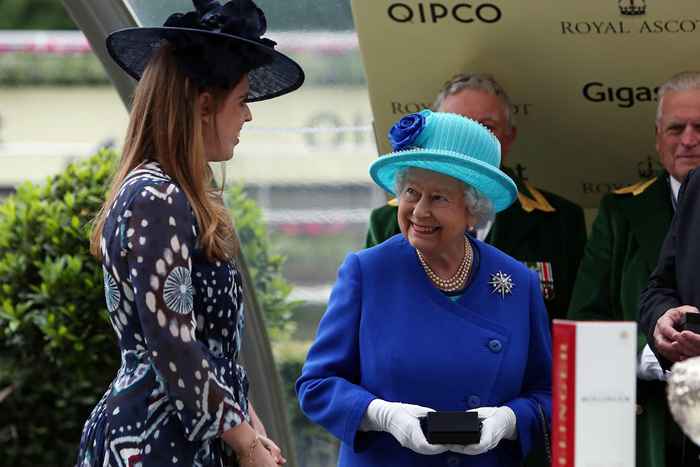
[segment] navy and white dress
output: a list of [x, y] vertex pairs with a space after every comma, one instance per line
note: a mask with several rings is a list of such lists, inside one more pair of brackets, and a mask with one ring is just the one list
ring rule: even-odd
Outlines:
[[105, 295], [110, 320], [118, 339], [122, 363], [115, 378], [85, 424], [77, 466], [220, 466], [228, 455], [220, 434], [248, 419], [248, 383], [244, 369], [237, 364], [244, 323], [241, 277], [234, 264], [227, 262], [209, 262], [197, 242], [198, 232], [195, 218], [185, 194], [156, 162], [148, 162], [135, 169], [126, 179], [108, 213], [101, 242]]

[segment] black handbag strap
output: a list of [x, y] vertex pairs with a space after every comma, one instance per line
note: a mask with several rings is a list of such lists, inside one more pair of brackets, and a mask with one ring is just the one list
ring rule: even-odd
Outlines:
[[552, 466], [552, 456], [550, 436], [550, 431], [549, 426], [547, 423], [543, 408], [540, 404], [537, 404], [539, 415], [540, 420], [544, 437], [544, 442], [548, 465]]

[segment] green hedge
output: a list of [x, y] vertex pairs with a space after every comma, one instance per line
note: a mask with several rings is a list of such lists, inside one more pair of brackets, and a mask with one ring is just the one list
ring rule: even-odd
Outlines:
[[279, 343], [275, 347], [275, 355], [281, 378], [285, 385], [285, 394], [287, 402], [287, 410], [289, 422], [293, 433], [298, 465], [302, 467], [331, 467], [337, 465], [337, 457], [339, 445], [339, 441], [322, 428], [310, 422], [300, 410], [295, 391], [294, 384], [300, 374], [310, 342], [292, 342]]
[[97, 57], [91, 53], [69, 54], [61, 55], [21, 53], [6, 53], [0, 55], [0, 85], [9, 86], [48, 86], [109, 85], [110, 81]]
[[[110, 81], [97, 57], [91, 53], [67, 54], [62, 55], [21, 53], [0, 53], [0, 86], [66, 86], [109, 85]], [[313, 85], [319, 86], [334, 85], [364, 85], [366, 81], [359, 51], [353, 50], [333, 55], [324, 55], [307, 52], [291, 54], [304, 68], [306, 75], [306, 86]]]
[[54, 0], [2, 0], [0, 3], [0, 29], [75, 29], [75, 25], [65, 10], [62, 1]]
[[99, 265], [88, 256], [88, 221], [100, 204], [113, 164], [111, 154], [102, 152], [86, 163], [70, 166], [62, 175], [55, 177], [43, 186], [24, 184], [0, 206], [0, 344], [0, 387], [14, 384], [15, 390], [0, 406], [4, 420], [0, 448], [6, 465], [66, 465], [75, 458], [77, 442], [84, 420], [119, 365], [119, 355], [105, 312]]
[[[116, 158], [115, 152], [104, 150], [87, 160], [73, 164], [42, 186], [26, 183], [0, 205], [0, 389], [13, 387], [14, 391], [0, 403], [0, 465], [73, 466], [83, 424], [92, 408], [114, 376], [119, 365], [119, 354], [105, 308], [101, 267], [88, 253], [89, 222], [102, 202]], [[241, 188], [235, 188], [228, 194], [239, 233], [244, 240], [244, 249], [272, 337], [283, 340], [292, 329], [290, 318], [295, 305], [286, 299], [291, 288], [281, 276], [282, 258], [269, 253], [265, 229], [256, 206], [244, 196]], [[293, 370], [281, 369], [293, 381], [299, 362], [292, 362]]]

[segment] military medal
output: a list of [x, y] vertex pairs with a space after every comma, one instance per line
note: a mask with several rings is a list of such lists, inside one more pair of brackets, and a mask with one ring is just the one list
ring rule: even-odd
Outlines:
[[541, 268], [538, 275], [540, 279], [543, 296], [546, 300], [550, 300], [554, 299], [555, 294], [554, 289], [554, 283], [552, 270], [551, 263], [547, 262], [540, 262]]
[[495, 293], [500, 294], [502, 298], [512, 293], [512, 289], [514, 288], [514, 284], [509, 274], [506, 274], [499, 270], [496, 274], [491, 274], [491, 278], [489, 283], [492, 287], [491, 293]]
[[537, 273], [540, 283], [540, 288], [544, 299], [551, 302], [555, 297], [554, 279], [553, 275], [552, 266], [550, 262], [524, 262], [525, 265], [531, 270]]

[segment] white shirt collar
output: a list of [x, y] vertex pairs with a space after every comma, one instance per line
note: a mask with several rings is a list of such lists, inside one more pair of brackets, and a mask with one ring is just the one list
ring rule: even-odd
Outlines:
[[678, 199], [678, 195], [681, 184], [681, 182], [675, 179], [673, 176], [669, 175], [670, 182], [673, 198], [676, 202]]

